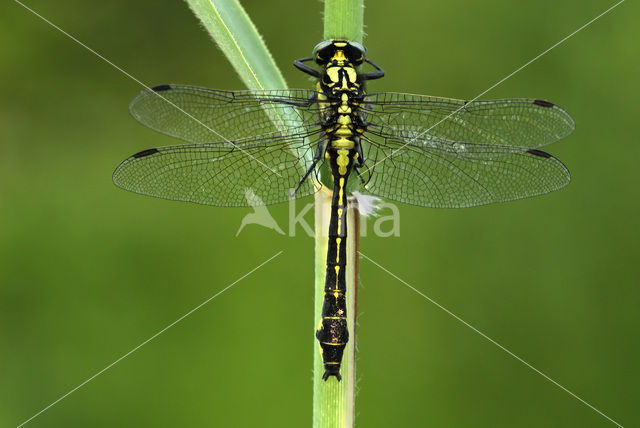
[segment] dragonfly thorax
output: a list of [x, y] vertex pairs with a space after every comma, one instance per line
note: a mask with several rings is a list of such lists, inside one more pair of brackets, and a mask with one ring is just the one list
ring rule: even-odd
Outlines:
[[321, 121], [329, 143], [328, 147], [347, 149], [352, 149], [359, 144], [359, 134], [364, 125], [363, 121], [360, 116], [359, 107], [365, 94], [364, 89], [364, 80], [356, 68], [363, 63], [365, 56], [364, 48], [357, 43], [337, 40], [323, 41], [314, 51], [315, 62], [322, 67], [317, 86], [319, 104], [321, 108]]

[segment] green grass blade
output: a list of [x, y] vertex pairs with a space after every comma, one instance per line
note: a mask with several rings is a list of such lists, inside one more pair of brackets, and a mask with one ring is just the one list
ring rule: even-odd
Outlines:
[[363, 20], [364, 0], [325, 0], [324, 27], [324, 39], [345, 39], [362, 43], [363, 39]]
[[250, 89], [256, 90], [265, 89], [287, 89], [286, 82], [254, 25], [245, 11], [237, 0], [186, 0], [193, 12], [200, 20], [206, 29], [231, 63], [245, 85]]
[[[277, 90], [287, 89], [286, 82], [252, 21], [237, 0], [186, 0], [193, 12], [200, 20], [211, 36], [230, 62], [248, 89], [255, 90]], [[300, 125], [295, 108], [288, 109], [282, 108], [277, 110], [271, 105], [265, 105], [264, 109], [279, 130], [285, 131], [286, 125], [295, 126]], [[301, 162], [304, 167], [311, 163], [312, 153], [308, 152]]]

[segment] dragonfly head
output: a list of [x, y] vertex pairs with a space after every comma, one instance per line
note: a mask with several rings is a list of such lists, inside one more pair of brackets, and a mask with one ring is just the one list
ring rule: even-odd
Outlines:
[[323, 67], [323, 71], [320, 80], [321, 91], [330, 96], [340, 98], [342, 93], [348, 93], [353, 96], [360, 96], [364, 93], [363, 82], [356, 68], [363, 63], [366, 53], [366, 49], [358, 43], [349, 41], [339, 40], [327, 40], [317, 45], [314, 49], [314, 57], [317, 64]]
[[332, 62], [341, 62], [354, 66], [358, 66], [362, 64], [366, 55], [366, 48], [359, 43], [345, 40], [326, 40], [315, 46], [313, 53], [313, 57], [318, 65], [325, 66]]

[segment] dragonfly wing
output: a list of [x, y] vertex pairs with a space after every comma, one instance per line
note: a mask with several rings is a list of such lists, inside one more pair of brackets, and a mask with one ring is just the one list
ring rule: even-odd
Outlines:
[[366, 155], [366, 163], [370, 171], [370, 179], [365, 188], [374, 195], [405, 203], [427, 207], [446, 208], [460, 208], [514, 200], [544, 194], [564, 187], [570, 180], [569, 170], [557, 159], [544, 151], [519, 147], [486, 144], [453, 142], [432, 137], [409, 144], [404, 139], [375, 137], [369, 140]]
[[130, 103], [130, 111], [134, 118], [146, 126], [159, 132], [193, 143], [207, 143], [237, 140], [278, 131], [284, 132], [288, 128], [317, 123], [319, 117], [316, 102], [309, 102], [315, 99], [315, 92], [310, 90], [229, 91], [217, 90], [191, 86], [171, 84], [158, 86], [143, 91]]
[[[113, 181], [117, 186], [133, 192], [171, 200], [186, 201], [200, 204], [229, 207], [266, 205], [288, 201], [291, 193], [308, 167], [314, 150], [309, 143], [309, 137], [304, 135], [292, 135], [286, 136], [277, 133], [237, 142], [233, 145], [223, 142], [215, 143], [189, 144], [148, 149], [130, 156], [119, 165], [113, 175]], [[314, 193], [315, 189], [311, 180], [307, 180], [297, 192], [296, 198]]]
[[575, 124], [570, 115], [560, 107], [547, 101], [532, 99], [510, 99], [467, 102], [460, 100], [400, 93], [382, 93], [367, 95], [364, 110], [369, 130], [385, 136], [398, 136], [408, 141], [429, 135], [446, 140], [534, 148], [545, 146], [566, 137], [574, 130]]

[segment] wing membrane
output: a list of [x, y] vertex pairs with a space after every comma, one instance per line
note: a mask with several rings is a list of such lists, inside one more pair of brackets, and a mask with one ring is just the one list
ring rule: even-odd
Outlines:
[[539, 150], [519, 147], [472, 143], [458, 143], [432, 137], [407, 144], [405, 140], [396, 138], [379, 138], [370, 139], [367, 152], [369, 168], [372, 169], [369, 182], [365, 187], [371, 194], [401, 202], [420, 206], [442, 208], [460, 208], [514, 200], [544, 194], [563, 187], [571, 181], [569, 171], [557, 158]]
[[[310, 158], [308, 151], [313, 150], [305, 133], [286, 135], [275, 133], [234, 143], [206, 143], [171, 146], [145, 150], [129, 157], [118, 166], [113, 175], [113, 181], [117, 186], [133, 192], [166, 199], [192, 202], [205, 205], [226, 206], [255, 206], [289, 201], [291, 190], [295, 188], [309, 165], [303, 160]], [[314, 193], [315, 189], [312, 180], [307, 180], [297, 192], [296, 198]]]
[[385, 136], [404, 138], [407, 142], [429, 135], [437, 138], [454, 141], [465, 141], [477, 143], [535, 148], [550, 144], [569, 135], [575, 128], [573, 119], [561, 108], [547, 101], [531, 99], [511, 99], [467, 102], [453, 99], [398, 93], [369, 94], [365, 99], [366, 107], [366, 118], [369, 123], [369, 131]]
[[309, 101], [315, 96], [315, 92], [310, 90], [232, 91], [216, 90], [192, 86], [171, 84], [173, 85], [161, 85], [143, 91], [130, 103], [130, 112], [135, 119], [146, 126], [159, 132], [193, 143], [207, 143], [236, 140], [274, 132], [284, 132], [288, 128], [314, 124], [319, 120], [317, 104]]

